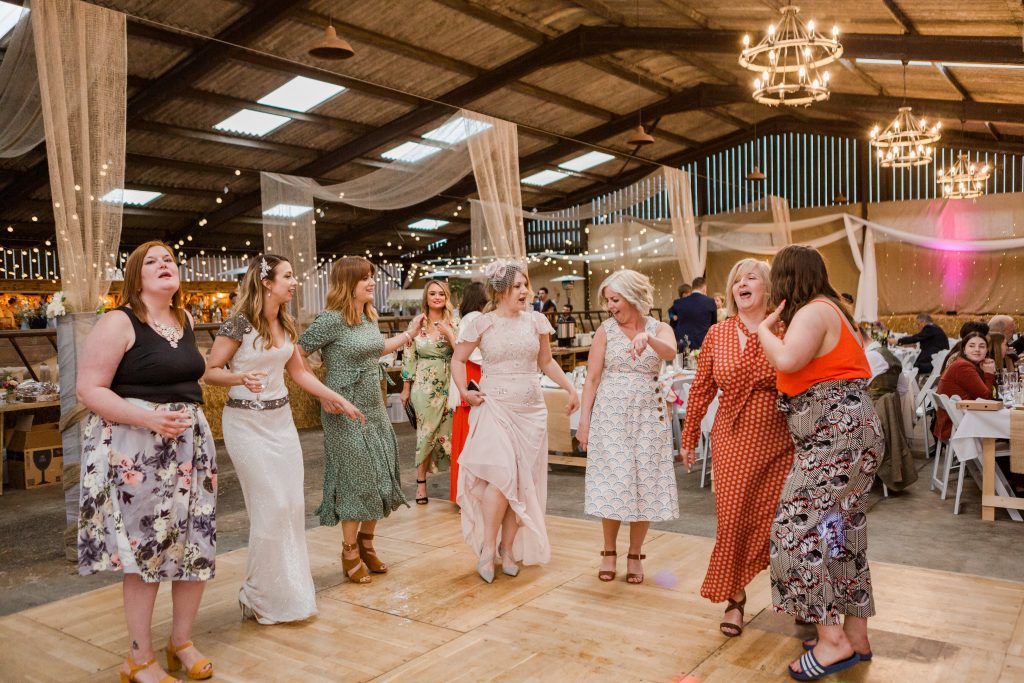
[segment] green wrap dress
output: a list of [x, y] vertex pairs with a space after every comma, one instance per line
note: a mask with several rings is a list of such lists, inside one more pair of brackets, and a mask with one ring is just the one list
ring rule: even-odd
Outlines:
[[326, 370], [325, 384], [355, 405], [366, 417], [366, 426], [343, 415], [321, 413], [324, 436], [325, 466], [322, 503], [317, 511], [322, 525], [333, 526], [342, 521], [370, 521], [382, 519], [407, 502], [401, 490], [397, 438], [386, 411], [381, 391], [382, 372], [379, 361], [384, 348], [384, 338], [375, 322], [363, 318], [359, 325], [349, 326], [342, 313], [325, 309], [297, 341], [307, 354], [320, 350]]

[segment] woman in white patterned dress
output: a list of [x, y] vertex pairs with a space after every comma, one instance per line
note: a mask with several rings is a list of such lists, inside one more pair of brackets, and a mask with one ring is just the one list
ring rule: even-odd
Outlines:
[[[485, 268], [490, 303], [487, 312], [461, 327], [452, 365], [452, 374], [461, 395], [471, 406], [468, 438], [460, 455], [457, 503], [460, 507], [464, 538], [478, 556], [477, 572], [489, 584], [494, 579], [499, 533], [503, 574], [517, 576], [519, 560], [526, 564], [545, 564], [551, 557], [544, 519], [547, 489], [547, 411], [537, 372], [541, 370], [568, 393], [568, 414], [578, 409], [578, 399], [572, 384], [551, 356], [549, 335], [555, 333], [544, 314], [524, 310], [531, 294], [524, 265], [498, 260]], [[481, 392], [467, 388], [466, 361], [478, 346], [482, 355]]]
[[612, 317], [605, 321], [595, 334], [588, 361], [588, 372], [583, 391], [581, 417], [576, 437], [587, 453], [585, 513], [602, 518], [604, 547], [599, 577], [603, 582], [615, 579], [617, 534], [622, 522], [630, 522], [630, 540], [627, 558], [627, 583], [643, 583], [642, 546], [651, 522], [678, 518], [678, 506], [669, 415], [657, 381], [662, 360], [673, 360], [676, 350], [673, 329], [647, 315], [654, 300], [649, 278], [632, 270], [620, 270], [607, 277], [598, 290]]
[[307, 371], [295, 346], [297, 335], [296, 325], [284, 308], [294, 295], [297, 284], [290, 262], [270, 254], [252, 259], [240, 288], [242, 293], [231, 317], [221, 327], [210, 354], [204, 379], [206, 383], [231, 387], [223, 415], [224, 442], [236, 470], [250, 518], [250, 531], [246, 577], [238, 595], [243, 616], [265, 624], [299, 621], [316, 615], [315, 590], [309, 566], [305, 537], [304, 472], [301, 447], [289, 404], [284, 371], [303, 389], [320, 399], [326, 412], [344, 414], [355, 420], [364, 417], [351, 403], [322, 384], [313, 374]]

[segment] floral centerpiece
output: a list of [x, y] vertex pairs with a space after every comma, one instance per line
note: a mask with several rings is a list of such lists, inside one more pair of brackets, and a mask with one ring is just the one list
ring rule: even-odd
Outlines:
[[0, 382], [0, 391], [2, 391], [3, 399], [6, 401], [10, 401], [15, 391], [19, 385], [19, 381], [10, 374], [4, 374], [4, 378]]
[[46, 307], [46, 318], [59, 318], [67, 313], [65, 305], [66, 303], [66, 298], [62, 291], [59, 291], [55, 293]]

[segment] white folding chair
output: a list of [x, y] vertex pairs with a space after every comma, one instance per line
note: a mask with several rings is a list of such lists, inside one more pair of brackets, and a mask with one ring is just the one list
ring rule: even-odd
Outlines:
[[[927, 417], [929, 410], [935, 410], [937, 406], [935, 398], [935, 389], [941, 373], [941, 362], [935, 366], [916, 396], [915, 412], [917, 423], [922, 425], [926, 459], [930, 457], [931, 447], [931, 435], [929, 430]], [[938, 454], [938, 444], [936, 444], [936, 458]]]
[[701, 435], [697, 450], [697, 458], [701, 463], [701, 478], [700, 487], [704, 488], [706, 484], [706, 480], [711, 466], [711, 453], [710, 434], [719, 405], [720, 391], [709, 406], [707, 411], [701, 423]]
[[672, 385], [673, 392], [678, 396], [682, 403], [673, 403], [672, 408], [672, 428], [674, 449], [678, 450], [681, 446], [681, 432], [685, 421], [689, 390], [692, 382], [689, 380], [675, 380]]
[[[931, 490], [940, 489], [942, 501], [947, 498], [949, 476], [954, 465], [955, 455], [948, 441], [937, 439], [936, 453], [933, 468], [931, 486]], [[956, 404], [961, 398], [955, 395], [950, 397], [942, 394], [934, 394], [935, 399], [949, 417], [952, 423], [951, 434], [955, 433], [961, 422], [963, 414]], [[962, 491], [962, 476], [963, 468], [962, 463], [955, 462], [955, 466], [958, 471], [958, 480], [956, 501], [954, 507], [954, 514], [958, 514], [960, 495]], [[941, 452], [944, 446], [946, 453], [946, 458], [943, 467], [943, 475], [941, 480], [937, 477], [941, 459]]]

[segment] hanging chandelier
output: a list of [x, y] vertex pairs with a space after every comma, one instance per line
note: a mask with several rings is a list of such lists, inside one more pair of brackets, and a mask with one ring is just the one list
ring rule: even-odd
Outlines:
[[[876, 125], [870, 132], [870, 143], [877, 148], [877, 155], [883, 168], [903, 168], [926, 165], [933, 161], [933, 145], [940, 139], [941, 122], [937, 122], [929, 129], [925, 118], [917, 120], [912, 116], [912, 108], [904, 105], [899, 108], [896, 117], [883, 131]], [[907, 61], [903, 61], [903, 98], [906, 102], [906, 79]]]
[[813, 19], [805, 25], [798, 20], [799, 7], [790, 5], [781, 8], [782, 19], [777, 24], [769, 25], [766, 37], [754, 47], [750, 47], [750, 36], [745, 34], [739, 63], [742, 67], [759, 74], [754, 82], [753, 100], [771, 106], [783, 104], [792, 106], [805, 105], [828, 99], [830, 74], [820, 69], [840, 59], [844, 49], [838, 40], [839, 28], [833, 25], [830, 38], [816, 32]]
[[951, 169], [938, 169], [937, 174], [937, 182], [942, 190], [942, 197], [950, 199], [966, 199], [975, 198], [986, 193], [986, 184], [991, 172], [990, 168], [986, 163], [980, 167], [970, 161], [968, 154], [959, 154]]

